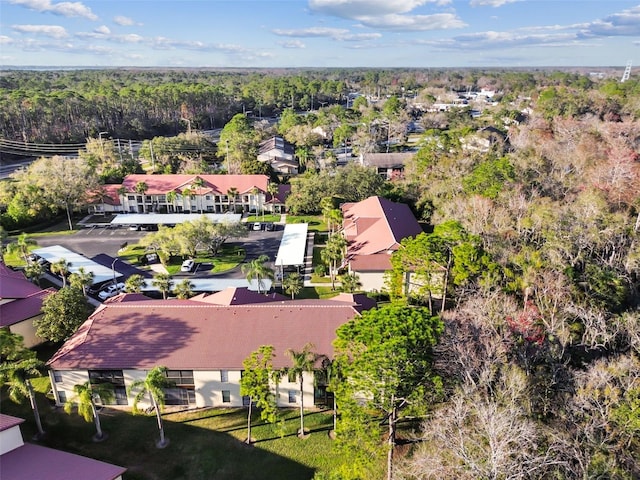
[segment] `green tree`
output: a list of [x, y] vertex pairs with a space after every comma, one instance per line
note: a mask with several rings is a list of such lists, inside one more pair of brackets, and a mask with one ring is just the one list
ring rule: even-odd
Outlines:
[[167, 368], [163, 366], [156, 366], [149, 371], [144, 379], [137, 380], [132, 383], [129, 388], [129, 393], [132, 394], [136, 391], [133, 402], [133, 414], [140, 413], [138, 406], [144, 397], [148, 395], [151, 405], [155, 412], [160, 436], [159, 441], [155, 443], [157, 448], [164, 448], [169, 444], [169, 440], [165, 438], [164, 427], [161, 412], [164, 408], [165, 400], [164, 388], [169, 388], [174, 384], [166, 377]]
[[133, 293], [140, 293], [142, 290], [142, 288], [145, 284], [145, 280], [143, 276], [139, 274], [132, 274], [125, 282], [125, 288], [126, 292]]
[[177, 298], [182, 299], [187, 299], [193, 296], [194, 294], [193, 290], [194, 286], [193, 282], [188, 279], [184, 279], [176, 284], [174, 288], [174, 292]]
[[248, 119], [244, 114], [241, 113], [236, 115], [225, 125], [220, 134], [220, 140], [217, 144], [222, 147], [218, 149], [217, 154], [219, 158], [225, 161], [229, 174], [236, 174], [240, 172], [241, 165], [244, 161], [257, 158], [258, 141], [256, 134]]
[[292, 366], [284, 369], [283, 373], [298, 380], [299, 384], [300, 406], [300, 428], [297, 435], [302, 438], [306, 435], [304, 428], [304, 372], [313, 372], [318, 356], [313, 350], [315, 347], [312, 343], [308, 343], [303, 346], [302, 350], [298, 351], [293, 349], [287, 349], [285, 353], [292, 361]]
[[240, 384], [240, 395], [249, 397], [247, 424], [247, 436], [246, 443], [250, 444], [252, 442], [251, 431], [251, 424], [252, 408], [253, 402], [260, 410], [260, 418], [270, 423], [275, 423], [277, 416], [277, 409], [275, 396], [272, 391], [271, 383], [277, 381], [277, 375], [273, 368], [272, 362], [274, 355], [273, 347], [269, 345], [262, 345], [257, 350], [252, 352], [243, 362], [243, 372]]
[[68, 339], [89, 316], [92, 312], [92, 308], [80, 289], [72, 287], [65, 287], [46, 297], [42, 308], [43, 316], [33, 321], [36, 328], [36, 334], [40, 337], [53, 342], [60, 342]]
[[353, 273], [345, 273], [338, 278], [341, 284], [341, 289], [346, 292], [353, 293], [361, 287], [362, 285], [357, 274]]
[[28, 260], [29, 252], [29, 247], [36, 245], [36, 241], [32, 239], [25, 233], [23, 233], [18, 236], [17, 240], [8, 244], [6, 248], [8, 254], [13, 254], [19, 252], [23, 259], [26, 265], [30, 262]]
[[103, 441], [109, 436], [102, 430], [99, 413], [96, 403], [98, 401], [108, 403], [112, 401], [115, 397], [112, 384], [108, 383], [96, 384], [92, 384], [88, 381], [82, 384], [78, 384], [74, 385], [74, 390], [75, 396], [64, 403], [64, 409], [66, 413], [71, 414], [73, 407], [75, 406], [79, 415], [87, 422], [94, 422], [96, 429], [96, 433], [93, 437], [93, 441]]
[[173, 284], [172, 278], [171, 278], [170, 274], [166, 273], [157, 273], [152, 280], [152, 285], [156, 288], [162, 293], [163, 299], [167, 299], [167, 294], [171, 291]]
[[24, 269], [24, 273], [27, 278], [35, 282], [40, 287], [40, 279], [45, 275], [45, 270], [42, 264], [38, 262], [33, 262], [29, 261]]
[[390, 476], [396, 425], [402, 407], [404, 412], [415, 413], [430, 403], [428, 398], [435, 398], [433, 392], [438, 390], [439, 379], [432, 371], [433, 348], [443, 328], [442, 322], [424, 307], [390, 304], [367, 311], [338, 328], [334, 347], [336, 354], [335, 359], [343, 378], [336, 390], [343, 420], [338, 426], [338, 439], [343, 447], [353, 452], [354, 461], [364, 462], [363, 451], [377, 452], [376, 445], [381, 437], [380, 422], [371, 420], [381, 414], [388, 423], [388, 468]]
[[93, 284], [94, 278], [94, 273], [90, 271], [86, 271], [83, 267], [79, 267], [77, 271], [72, 274], [69, 279], [71, 286], [80, 289], [85, 297], [87, 294], [87, 288]]
[[267, 279], [273, 280], [275, 276], [273, 269], [267, 266], [266, 263], [269, 259], [267, 255], [260, 255], [259, 257], [249, 262], [242, 265], [241, 268], [242, 273], [245, 274], [246, 278], [249, 282], [256, 280], [258, 289], [258, 293], [261, 293], [264, 288], [265, 290], [264, 280]]
[[28, 398], [33, 412], [37, 430], [36, 439], [42, 439], [45, 434], [42, 425], [35, 393], [31, 379], [42, 375], [44, 363], [37, 359], [35, 352], [24, 347], [23, 338], [19, 335], [11, 333], [3, 327], [0, 331], [0, 349], [1, 354], [0, 373], [0, 382], [8, 385], [9, 398], [18, 404], [24, 398]]
[[69, 269], [72, 263], [66, 261], [66, 259], [62, 258], [51, 264], [50, 269], [51, 273], [60, 276], [62, 279], [62, 284], [63, 288], [66, 287], [67, 281], [67, 277], [69, 273]]
[[327, 241], [325, 247], [321, 252], [321, 258], [328, 265], [333, 290], [335, 290], [335, 283], [338, 267], [344, 256], [346, 245], [346, 239], [341, 235], [332, 235]]
[[296, 272], [292, 272], [283, 279], [283, 288], [285, 292], [291, 295], [292, 301], [295, 297], [302, 289], [304, 284], [302, 276]]

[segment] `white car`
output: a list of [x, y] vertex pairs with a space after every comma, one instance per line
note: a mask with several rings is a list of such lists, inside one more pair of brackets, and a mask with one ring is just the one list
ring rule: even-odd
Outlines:
[[262, 225], [261, 222], [255, 222], [252, 227], [252, 230], [256, 231], [260, 231], [262, 229]]
[[111, 284], [107, 287], [98, 293], [98, 297], [102, 300], [105, 300], [125, 291], [125, 284], [121, 282], [116, 284]]
[[191, 272], [195, 264], [194, 260], [190, 259], [183, 261], [182, 265], [181, 266], [181, 271], [184, 272]]

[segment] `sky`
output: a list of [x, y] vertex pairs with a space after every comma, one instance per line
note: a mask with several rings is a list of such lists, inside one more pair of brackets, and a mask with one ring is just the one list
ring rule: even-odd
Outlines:
[[246, 68], [365, 67], [381, 68], [587, 66], [625, 66], [629, 60], [640, 65], [640, 1], [604, 0], [271, 0], [104, 0], [100, 1], [0, 0], [0, 66], [114, 67], [118, 66]]

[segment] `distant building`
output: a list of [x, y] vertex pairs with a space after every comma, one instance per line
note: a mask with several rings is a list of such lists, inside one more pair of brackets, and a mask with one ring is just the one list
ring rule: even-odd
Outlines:
[[[269, 177], [265, 175], [200, 175], [172, 174], [156, 175], [136, 174], [125, 177], [123, 183], [118, 185], [105, 185], [102, 193], [93, 195], [94, 201], [90, 207], [94, 212], [143, 213], [223, 213], [231, 211], [236, 213], [261, 211], [271, 196], [268, 192]], [[272, 205], [284, 208], [284, 203], [279, 204], [275, 201]]]
[[405, 166], [409, 159], [413, 157], [416, 154], [413, 152], [394, 152], [390, 153], [373, 153], [361, 154], [359, 158], [360, 164], [367, 167], [375, 168], [378, 174], [389, 180], [402, 177], [404, 173]]
[[295, 157], [294, 147], [279, 136], [275, 136], [267, 140], [261, 142], [257, 159], [262, 162], [269, 163], [275, 172], [289, 175], [298, 173], [299, 164]]

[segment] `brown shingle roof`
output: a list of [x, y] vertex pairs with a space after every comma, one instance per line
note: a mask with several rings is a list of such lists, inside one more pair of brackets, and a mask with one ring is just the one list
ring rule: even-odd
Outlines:
[[15, 300], [4, 304], [0, 304], [0, 327], [10, 326], [37, 316], [41, 313], [44, 300], [47, 296], [55, 292], [54, 288], [45, 290], [39, 290], [27, 297]]
[[279, 368], [289, 365], [289, 359], [283, 354], [289, 348], [300, 349], [307, 343], [313, 343], [318, 354], [333, 355], [332, 343], [337, 328], [356, 316], [363, 307], [361, 302], [346, 301], [342, 298], [334, 300], [311, 300], [277, 301], [258, 304], [225, 306], [204, 303], [200, 300], [158, 300], [105, 304], [100, 307], [61, 348], [48, 363], [53, 369], [149, 369], [160, 364], [175, 369], [209, 370], [216, 369], [241, 369], [243, 360], [261, 345], [273, 345], [275, 350], [274, 367]]

